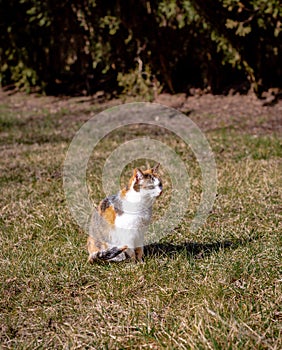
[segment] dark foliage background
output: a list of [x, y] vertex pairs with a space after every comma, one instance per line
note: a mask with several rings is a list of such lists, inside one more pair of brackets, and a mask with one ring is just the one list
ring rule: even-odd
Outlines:
[[280, 0], [255, 0], [251, 1], [225, 0], [164, 0], [158, 1], [146, 0], [121, 0], [115, 1], [103, 0], [63, 0], [59, 2], [52, 0], [1, 0], [0, 39], [0, 55], [1, 65], [0, 80], [2, 86], [15, 86], [28, 91], [33, 87], [37, 87], [49, 94], [66, 93], [77, 94], [84, 93], [91, 94], [97, 91], [103, 90], [109, 93], [124, 93], [134, 95], [153, 95], [162, 89], [171, 92], [188, 92], [193, 88], [205, 89], [214, 93], [227, 92], [232, 86], [242, 92], [252, 87], [259, 96], [265, 90], [271, 87], [281, 87], [281, 19], [282, 9]]

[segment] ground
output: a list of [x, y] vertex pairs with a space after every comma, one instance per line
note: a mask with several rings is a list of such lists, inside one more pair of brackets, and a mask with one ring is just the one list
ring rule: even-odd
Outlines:
[[[79, 127], [97, 112], [124, 102], [120, 100], [105, 101], [102, 97], [47, 97], [1, 92], [0, 97], [0, 182], [2, 199], [0, 208], [1, 256], [0, 340], [2, 349], [116, 349], [163, 348], [206, 349], [278, 349], [282, 347], [281, 322], [282, 318], [281, 205], [281, 100], [270, 104], [251, 95], [217, 96], [208, 95], [192, 96], [162, 94], [154, 101], [178, 109], [194, 121], [205, 134], [215, 155], [218, 175], [218, 188], [216, 201], [204, 226], [198, 232], [189, 232], [189, 226], [201, 195], [201, 180], [199, 168], [191, 150], [170, 132], [142, 127], [119, 130], [107, 136], [96, 150], [89, 162], [88, 177], [91, 197], [96, 205], [104, 195], [100, 181], [104, 161], [119, 144], [140, 136], [151, 136], [173, 148], [187, 165], [191, 179], [191, 202], [183, 221], [157, 244], [146, 247], [144, 264], [87, 264], [86, 235], [76, 224], [67, 209], [62, 184], [62, 167], [69, 144]], [[155, 209], [154, 219], [161, 217], [168, 204], [172, 188], [168, 172], [163, 168], [164, 192]], [[141, 160], [128, 165], [123, 174], [122, 182], [129, 176], [133, 166], [140, 165]]]

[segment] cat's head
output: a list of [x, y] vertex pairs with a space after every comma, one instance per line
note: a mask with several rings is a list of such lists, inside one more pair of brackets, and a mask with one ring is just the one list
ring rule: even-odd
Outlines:
[[129, 182], [129, 188], [133, 189], [135, 192], [139, 192], [142, 196], [147, 196], [153, 198], [155, 198], [161, 195], [162, 191], [162, 182], [157, 172], [160, 165], [159, 162], [157, 165], [144, 171], [143, 171], [139, 168], [135, 168], [133, 174], [133, 175]]

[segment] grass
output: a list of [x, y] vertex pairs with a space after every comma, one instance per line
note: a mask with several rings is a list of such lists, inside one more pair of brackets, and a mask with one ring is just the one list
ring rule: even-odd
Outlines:
[[[146, 128], [117, 131], [104, 139], [90, 162], [88, 172], [92, 198], [97, 203], [103, 196], [101, 181], [102, 166], [108, 155], [121, 143], [137, 136], [151, 135], [174, 148], [189, 168], [191, 180], [191, 206], [181, 224], [162, 240], [162, 244], [146, 247], [145, 264], [99, 264], [91, 266], [87, 264], [86, 235], [76, 226], [67, 209], [62, 186], [62, 166], [68, 146], [76, 130], [81, 126], [83, 118], [63, 108], [51, 113], [43, 104], [35, 110], [17, 110], [10, 102], [0, 105], [0, 136], [1, 161], [0, 183], [2, 195], [0, 225], [1, 262], [0, 335], [2, 349], [230, 349], [280, 349], [282, 345], [282, 278], [281, 201], [281, 139], [275, 132], [267, 135], [254, 135], [247, 129], [223, 128], [207, 131], [206, 135], [215, 153], [218, 172], [218, 196], [213, 209], [205, 225], [196, 233], [189, 232], [189, 225], [197, 206], [200, 193], [199, 169], [191, 151], [169, 133], [159, 132]], [[157, 219], [165, 210], [172, 190], [168, 175], [163, 168], [165, 192], [159, 203], [160, 210], [154, 214]], [[128, 177], [134, 162], [124, 170], [123, 179]], [[89, 109], [85, 108], [84, 119], [89, 119]]]

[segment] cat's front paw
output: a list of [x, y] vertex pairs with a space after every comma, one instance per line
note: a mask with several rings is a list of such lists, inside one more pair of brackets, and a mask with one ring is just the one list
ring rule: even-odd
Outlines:
[[90, 253], [88, 259], [88, 263], [92, 264], [99, 259], [97, 257], [97, 252], [94, 253]]
[[121, 247], [114, 247], [103, 250], [98, 251], [93, 253], [90, 253], [88, 260], [89, 263], [93, 263], [96, 261], [113, 261], [115, 260], [113, 259], [122, 254], [124, 254], [123, 252], [127, 250], [129, 246], [125, 245]]

